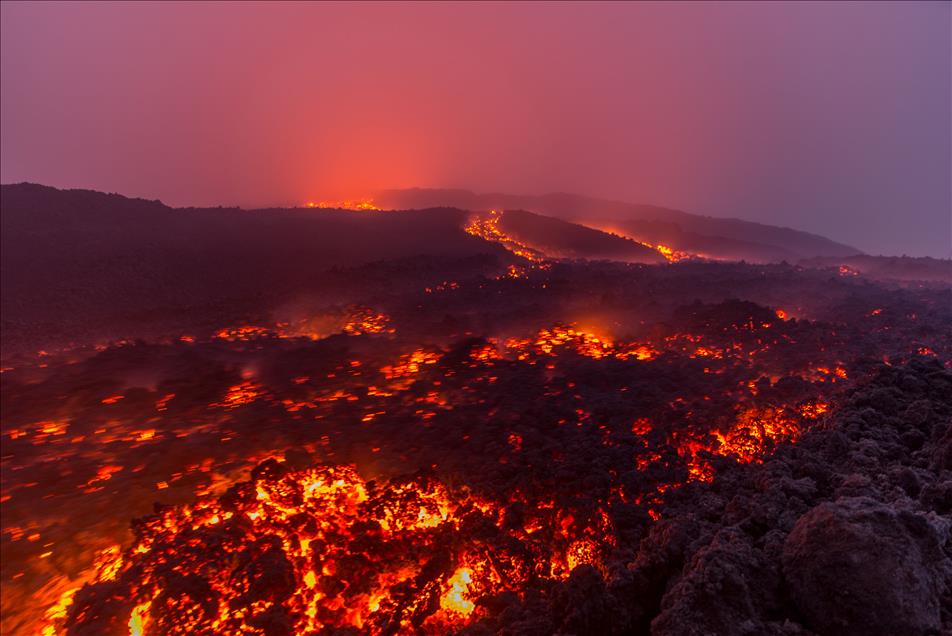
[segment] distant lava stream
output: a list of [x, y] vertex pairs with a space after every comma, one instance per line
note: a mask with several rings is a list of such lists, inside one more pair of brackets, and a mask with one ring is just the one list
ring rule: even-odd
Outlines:
[[558, 219], [519, 210], [501, 211], [494, 209], [484, 213], [474, 214], [465, 229], [469, 233], [489, 241], [498, 242], [515, 254], [533, 262], [541, 261], [545, 256], [564, 258], [610, 259], [626, 262], [643, 263], [661, 263], [667, 260], [676, 260], [674, 251], [662, 245], [656, 246]]

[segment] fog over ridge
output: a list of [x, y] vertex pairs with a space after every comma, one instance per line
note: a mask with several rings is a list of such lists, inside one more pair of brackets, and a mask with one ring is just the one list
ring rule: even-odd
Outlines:
[[786, 226], [826, 236], [871, 254], [951, 256], [952, 72], [949, 4], [945, 3], [704, 3], [441, 5], [352, 4], [124, 5], [5, 3], [2, 8], [2, 148], [0, 180], [85, 188], [161, 200], [171, 205], [260, 207], [301, 203], [310, 199], [362, 196], [377, 189], [425, 186], [527, 194], [564, 192]]

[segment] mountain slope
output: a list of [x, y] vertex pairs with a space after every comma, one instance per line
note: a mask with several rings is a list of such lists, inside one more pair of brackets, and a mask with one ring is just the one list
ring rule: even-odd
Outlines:
[[761, 262], [787, 260], [824, 256], [839, 257], [860, 254], [856, 249], [807, 232], [735, 219], [724, 219], [697, 215], [677, 210], [647, 205], [639, 205], [561, 193], [538, 196], [526, 196], [495, 193], [479, 194], [464, 190], [426, 189], [389, 190], [378, 193], [375, 198], [380, 206], [397, 209], [443, 206], [474, 210], [497, 208], [526, 210], [616, 232], [646, 242], [663, 244], [678, 250], [704, 255], [712, 258]]
[[[347, 272], [366, 263], [386, 261], [381, 268], [389, 278], [389, 293], [399, 293], [400, 284], [417, 288], [438, 284], [458, 266], [493, 276], [503, 263], [517, 258], [492, 237], [477, 237], [464, 230], [473, 215], [462, 210], [442, 207], [398, 212], [301, 209], [172, 208], [158, 202], [86, 190], [62, 190], [35, 184], [0, 185], [0, 275], [4, 354], [17, 342], [42, 347], [74, 342], [125, 337], [128, 333], [165, 334], [206, 317], [218, 321], [265, 314], [285, 304], [325, 297], [343, 300], [365, 293]], [[501, 230], [550, 257], [610, 259], [647, 263], [664, 262], [657, 252], [638, 243], [566, 221], [523, 212], [511, 212], [500, 221]], [[444, 259], [443, 271], [404, 270], [398, 261], [415, 257]]]
[[[0, 186], [0, 273], [4, 347], [16, 336], [66, 341], [77, 335], [98, 335], [106, 329], [128, 324], [143, 330], [197, 312], [238, 314], [266, 309], [302, 294], [320, 294], [327, 284], [347, 285], [331, 268], [351, 267], [385, 259], [399, 259], [422, 255], [460, 259], [482, 254], [510, 258], [503, 248], [464, 233], [465, 212], [441, 209], [399, 213], [308, 210], [173, 209], [161, 203], [84, 190], [62, 190], [31, 184]], [[335, 289], [335, 297], [345, 296], [347, 289]]]
[[613, 260], [644, 263], [662, 263], [666, 261], [660, 253], [653, 249], [629, 239], [559, 219], [519, 210], [510, 210], [501, 214], [499, 225], [504, 232], [524, 244], [551, 257], [566, 258], [579, 258]]
[[844, 258], [817, 258], [800, 261], [800, 266], [816, 268], [840, 268], [841, 275], [861, 275], [868, 278], [886, 281], [907, 281], [952, 283], [952, 260], [927, 257], [897, 257], [858, 255]]

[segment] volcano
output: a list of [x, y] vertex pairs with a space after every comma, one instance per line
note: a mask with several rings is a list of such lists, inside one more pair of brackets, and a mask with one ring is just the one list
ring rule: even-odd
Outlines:
[[386, 196], [348, 206], [256, 210], [176, 208], [112, 194], [22, 184], [2, 187], [3, 372], [2, 377], [2, 631], [13, 634], [620, 634], [914, 634], [929, 635], [952, 629], [952, 294], [945, 261], [893, 262], [791, 230], [672, 214], [665, 220], [622, 217], [609, 205], [597, 223], [531, 201], [459, 196], [409, 209]]
[[497, 193], [479, 194], [464, 190], [428, 189], [385, 190], [376, 195], [383, 205], [398, 208], [411, 208], [445, 206], [473, 209], [491, 208], [524, 210], [581, 224], [652, 244], [661, 244], [682, 252], [702, 255], [714, 259], [763, 263], [787, 261], [794, 262], [808, 258], [842, 258], [862, 254], [859, 250], [810, 233], [737, 219], [709, 217], [657, 206], [633, 204], [565, 193], [556, 193], [539, 196], [528, 196]]

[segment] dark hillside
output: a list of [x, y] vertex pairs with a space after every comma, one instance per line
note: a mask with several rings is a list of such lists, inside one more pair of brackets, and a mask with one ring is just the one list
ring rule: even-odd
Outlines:
[[501, 217], [500, 226], [502, 230], [519, 241], [544, 253], [554, 257], [600, 259], [647, 263], [662, 263], [666, 260], [655, 250], [637, 242], [573, 223], [520, 210], [508, 210]]
[[839, 257], [860, 254], [859, 250], [807, 232], [736, 219], [708, 217], [663, 207], [632, 204], [558, 192], [539, 196], [525, 196], [496, 193], [479, 194], [464, 190], [409, 189], [385, 191], [377, 194], [376, 199], [384, 207], [409, 208], [448, 206], [471, 210], [500, 209], [520, 209], [619, 232], [641, 241], [664, 244], [677, 250], [704, 254], [714, 258], [767, 262], [824, 256]]
[[32, 184], [2, 185], [2, 262], [0, 268], [4, 346], [31, 332], [66, 340], [85, 335], [100, 337], [99, 326], [109, 324], [112, 336], [124, 335], [122, 326], [127, 323], [148, 331], [185, 312], [213, 311], [217, 318], [283, 302], [301, 293], [320, 294], [323, 273], [330, 268], [423, 255], [463, 258], [479, 254], [505, 254], [503, 249], [463, 232], [464, 212], [442, 209], [394, 213], [329, 210], [247, 210], [220, 208], [173, 209], [158, 202], [81, 190], [61, 190]]

